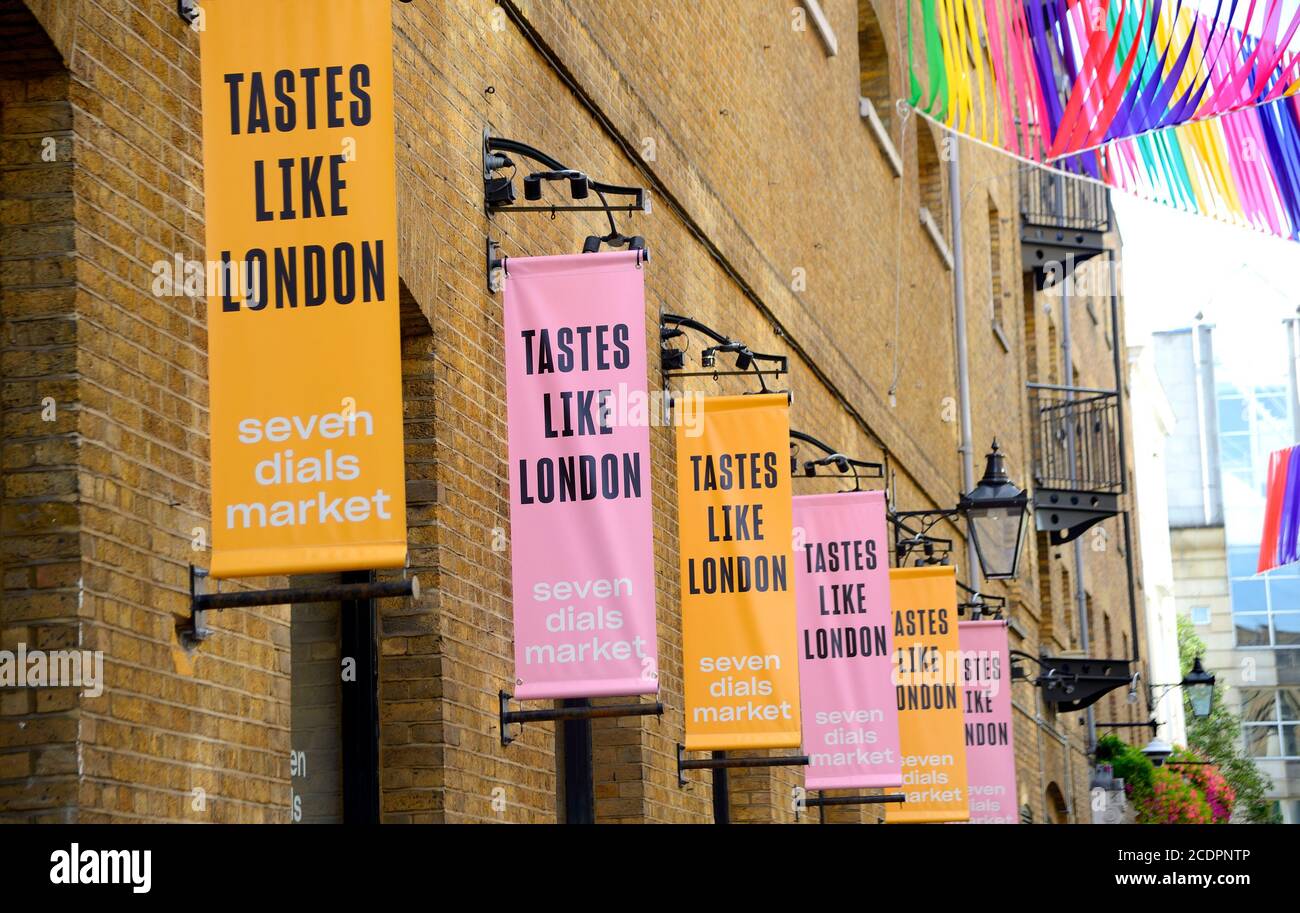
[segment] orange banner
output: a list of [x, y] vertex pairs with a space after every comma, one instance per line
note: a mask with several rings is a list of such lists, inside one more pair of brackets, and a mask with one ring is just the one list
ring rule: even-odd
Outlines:
[[682, 616], [687, 750], [798, 748], [801, 740], [796, 613], [792, 559], [792, 497], [790, 475], [788, 401], [784, 394], [705, 398], [702, 424], [679, 424], [676, 431]]
[[895, 660], [894, 672], [906, 803], [887, 805], [886, 823], [920, 823], [968, 821], [969, 815], [966, 753], [964, 731], [963, 684], [954, 568], [941, 566], [895, 569], [890, 572], [891, 601], [893, 612]]
[[317, 0], [215, 0], [204, 5], [200, 20], [206, 214], [213, 577], [401, 567], [406, 561], [403, 422], [400, 366], [391, 10], [387, 0], [335, 0], [326, 12]]

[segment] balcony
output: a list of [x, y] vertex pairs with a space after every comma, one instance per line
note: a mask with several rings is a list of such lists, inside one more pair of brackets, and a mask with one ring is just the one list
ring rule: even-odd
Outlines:
[[1119, 513], [1119, 496], [1124, 491], [1124, 479], [1118, 393], [1114, 391], [1031, 383], [1029, 391], [1036, 528], [1049, 532], [1053, 545], [1073, 540], [1097, 522]]
[[1051, 263], [1066, 264], [1067, 273], [1076, 265], [1105, 251], [1104, 235], [1111, 229], [1109, 190], [1105, 186], [1042, 168], [1030, 168], [1020, 174], [1021, 247], [1023, 268], [1041, 274], [1048, 270]]

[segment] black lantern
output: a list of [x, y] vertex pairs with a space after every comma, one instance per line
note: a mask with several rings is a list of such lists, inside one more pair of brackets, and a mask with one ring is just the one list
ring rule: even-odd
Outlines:
[[1207, 718], [1211, 713], [1213, 705], [1215, 684], [1216, 678], [1212, 673], [1207, 673], [1203, 668], [1200, 656], [1197, 656], [1190, 671], [1184, 677], [1180, 683], [1190, 702], [1193, 716], [1198, 719]]
[[1016, 576], [1028, 519], [1028, 494], [1011, 483], [1005, 469], [1005, 460], [995, 440], [988, 455], [984, 476], [973, 490], [959, 498], [958, 510], [966, 516], [970, 535], [974, 542], [984, 577], [988, 579], [1008, 579]]

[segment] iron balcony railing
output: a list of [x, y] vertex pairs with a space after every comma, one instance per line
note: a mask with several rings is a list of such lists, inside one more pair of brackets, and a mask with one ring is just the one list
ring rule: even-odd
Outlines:
[[1110, 227], [1110, 211], [1108, 189], [1101, 185], [1039, 168], [1029, 168], [1022, 172], [1020, 182], [1020, 207], [1023, 222], [1029, 225], [1087, 231], [1106, 232]]
[[1033, 447], [1033, 473], [1037, 488], [1095, 492], [1119, 492], [1123, 485], [1119, 429], [1120, 414], [1117, 393], [1113, 391], [1042, 384], [1029, 384]]

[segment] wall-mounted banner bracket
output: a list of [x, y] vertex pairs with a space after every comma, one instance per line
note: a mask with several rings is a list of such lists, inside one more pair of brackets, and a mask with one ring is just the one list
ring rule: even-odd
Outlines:
[[207, 612], [214, 611], [276, 605], [289, 605], [299, 603], [357, 601], [382, 598], [418, 598], [420, 593], [418, 578], [414, 576], [397, 580], [329, 584], [321, 586], [302, 586], [257, 590], [245, 590], [226, 592], [206, 592], [208, 570], [190, 565], [190, 618], [180, 629], [187, 646], [196, 646], [213, 633], [207, 625]]
[[[567, 167], [550, 155], [520, 141], [494, 136], [486, 128], [483, 133], [483, 176], [485, 187], [485, 205], [489, 215], [502, 212], [606, 212], [649, 213], [648, 198], [645, 189], [609, 184], [591, 179], [584, 173]], [[544, 170], [532, 172], [524, 177], [525, 199], [531, 202], [540, 201], [542, 183], [569, 182], [571, 198], [585, 201], [593, 191], [600, 199], [600, 204], [581, 203], [577, 205], [541, 204], [516, 206], [513, 178], [518, 166], [510, 154], [542, 164]], [[632, 198], [631, 204], [610, 206], [605, 200], [606, 195]], [[500, 175], [496, 173], [507, 168], [512, 169], [510, 175]]]
[[684, 788], [689, 782], [684, 775], [685, 771], [706, 769], [711, 770], [741, 768], [755, 768], [807, 766], [811, 763], [808, 755], [795, 755], [770, 757], [762, 756], [739, 756], [728, 753], [720, 757], [696, 758], [686, 758], [683, 744], [677, 743], [677, 772], [679, 788]]
[[[862, 480], [884, 478], [884, 464], [849, 457], [827, 444], [807, 433], [791, 429], [790, 434], [791, 442], [791, 478], [846, 478], [854, 480], [854, 487], [844, 491], [860, 491]], [[810, 444], [822, 451], [823, 455], [814, 459], [805, 459], [801, 465], [798, 454], [799, 442]]]
[[508, 727], [513, 724], [523, 724], [529, 722], [567, 721], [634, 716], [661, 716], [664, 711], [664, 703], [658, 702], [612, 705], [513, 710], [508, 708], [513, 696], [502, 689], [499, 693], [499, 728], [501, 744], [507, 746], [514, 741], [514, 736], [510, 736]]
[[897, 567], [904, 567], [912, 552], [919, 549], [923, 555], [916, 560], [916, 566], [947, 565], [951, 563], [950, 555], [953, 545], [952, 539], [930, 536], [930, 532], [940, 521], [958, 516], [960, 511], [953, 509], [937, 509], [933, 510], [889, 511], [887, 517], [895, 532], [895, 559]]
[[[581, 253], [595, 253], [605, 246], [638, 252], [638, 264], [649, 261], [649, 252], [644, 236], [621, 234], [614, 219], [614, 213], [650, 213], [649, 197], [643, 188], [614, 185], [591, 179], [586, 173], [566, 167], [552, 156], [520, 141], [494, 136], [484, 128], [482, 142], [482, 172], [485, 210], [489, 217], [499, 213], [526, 212], [549, 213], [553, 219], [559, 212], [604, 212], [610, 229], [605, 235], [592, 234], [586, 237]], [[517, 159], [529, 159], [543, 168], [523, 176], [524, 197], [528, 204], [516, 205], [514, 178], [518, 168]], [[543, 186], [554, 183], [568, 184], [570, 198], [579, 202], [566, 204], [542, 203]], [[494, 262], [500, 255], [488, 252], [487, 277], [489, 292], [500, 290], [499, 274], [494, 272]], [[632, 199], [628, 204], [614, 205], [607, 200], [612, 196]], [[594, 192], [599, 204], [586, 202]], [[502, 259], [503, 272], [508, 276], [508, 269]], [[497, 243], [489, 240], [489, 248], [497, 247]]]
[[[748, 346], [717, 331], [690, 317], [672, 314], [660, 314], [661, 366], [665, 387], [671, 378], [741, 376], [753, 376], [758, 379], [760, 389], [752, 393], [785, 393], [789, 398], [790, 392], [768, 389], [766, 378], [776, 379], [788, 374], [788, 356], [755, 352]], [[684, 371], [687, 349], [668, 345], [670, 339], [687, 338], [684, 328], [690, 329], [710, 339], [715, 344], [700, 350], [699, 360], [702, 371]], [[735, 357], [735, 370], [718, 370], [716, 363], [718, 354], [729, 354]], [[770, 369], [762, 368], [763, 363], [773, 365]]]
[[796, 821], [798, 820], [800, 804], [805, 809], [817, 808], [821, 810], [820, 815], [820, 823], [826, 823], [824, 808], [831, 807], [901, 803], [906, 802], [906, 795], [902, 793], [894, 793], [865, 796], [826, 796], [824, 791], [818, 791], [819, 795], [815, 797], [805, 797], [801, 803], [796, 805]]
[[980, 592], [957, 580], [957, 587], [971, 598], [957, 604], [957, 609], [959, 616], [966, 616], [969, 611], [972, 620], [986, 619], [991, 620], [1004, 618], [1007, 602], [1007, 597]]
[[180, 18], [188, 25], [192, 25], [199, 16], [199, 5], [198, 0], [177, 0], [177, 12]]
[[487, 290], [491, 295], [501, 291], [503, 279], [507, 276], [506, 259], [502, 256], [499, 242], [488, 236], [486, 243], [486, 266]]

